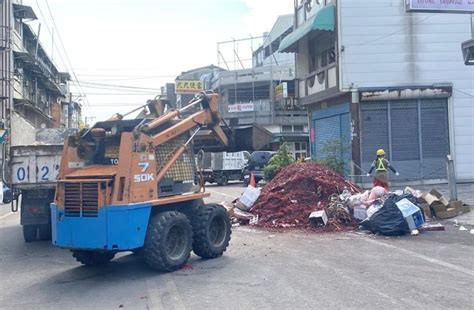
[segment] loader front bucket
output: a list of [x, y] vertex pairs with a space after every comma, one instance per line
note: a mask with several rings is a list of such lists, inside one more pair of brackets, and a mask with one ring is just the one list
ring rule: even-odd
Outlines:
[[216, 138], [210, 130], [203, 130], [196, 135], [194, 139], [194, 149], [196, 152], [202, 149], [206, 152], [231, 152], [248, 151], [250, 152], [269, 148], [269, 144], [274, 139], [273, 134], [260, 125], [254, 124], [252, 125], [240, 126], [231, 128], [225, 127], [221, 127], [224, 131], [229, 139], [229, 145], [227, 146], [222, 145]]

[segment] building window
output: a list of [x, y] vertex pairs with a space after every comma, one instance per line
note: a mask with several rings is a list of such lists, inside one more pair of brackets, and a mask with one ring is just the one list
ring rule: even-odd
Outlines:
[[237, 90], [234, 88], [230, 88], [228, 91], [228, 100], [230, 104], [239, 103], [243, 103], [254, 102], [258, 100], [268, 100], [270, 97], [270, 90], [268, 85], [257, 85], [253, 87], [251, 84], [241, 84], [237, 86]]
[[304, 132], [304, 125], [293, 125], [293, 131], [296, 132]]
[[307, 142], [289, 142], [287, 144], [289, 152], [294, 156], [295, 160], [303, 159], [307, 157], [308, 156], [307, 151]]
[[305, 132], [304, 127], [304, 125], [282, 125], [281, 128], [281, 132], [296, 132], [298, 133]]
[[293, 126], [291, 125], [282, 125], [282, 132], [293, 132]]

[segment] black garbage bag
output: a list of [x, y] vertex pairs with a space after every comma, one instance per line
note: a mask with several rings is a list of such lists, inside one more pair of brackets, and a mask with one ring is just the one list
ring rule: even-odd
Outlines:
[[416, 203], [416, 198], [409, 194], [407, 195], [398, 196], [392, 193], [385, 201], [382, 207], [368, 219], [361, 222], [361, 225], [374, 233], [378, 233], [389, 236], [397, 236], [404, 235], [409, 229], [408, 225], [404, 218], [402, 213], [396, 205], [396, 201], [397, 202], [405, 198], [409, 200], [414, 203]]

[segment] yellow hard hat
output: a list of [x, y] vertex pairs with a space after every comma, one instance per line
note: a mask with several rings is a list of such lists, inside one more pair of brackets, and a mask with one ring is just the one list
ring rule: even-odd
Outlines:
[[385, 151], [382, 149], [378, 149], [376, 153], [378, 157], [379, 156], [385, 155]]

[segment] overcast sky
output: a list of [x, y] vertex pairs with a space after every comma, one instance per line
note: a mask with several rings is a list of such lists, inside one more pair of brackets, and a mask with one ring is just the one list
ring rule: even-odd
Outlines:
[[[98, 0], [24, 0], [24, 3], [32, 6], [41, 23], [40, 39], [48, 53], [53, 55], [54, 62], [62, 70], [69, 68], [68, 57], [88, 99], [83, 99], [84, 109], [83, 116], [95, 116], [99, 120], [104, 119], [117, 112], [125, 112], [144, 103], [147, 99], [154, 98], [155, 90], [167, 82], [174, 82], [174, 78], [182, 71], [217, 63], [216, 42], [252, 36], [261, 36], [263, 32], [270, 30], [278, 15], [293, 13], [293, 0]], [[151, 90], [110, 88], [105, 90], [101, 84], [110, 84], [148, 88]], [[248, 51], [250, 57], [250, 47], [242, 45], [239, 50], [240, 54]], [[62, 39], [67, 53], [57, 51], [61, 49], [58, 33]], [[37, 31], [38, 22], [29, 23]], [[52, 36], [57, 47], [53, 51]], [[80, 93], [80, 89], [74, 88], [73, 93]], [[52, 14], [54, 18], [50, 17], [47, 3]], [[53, 20], [58, 28], [54, 27]]]

